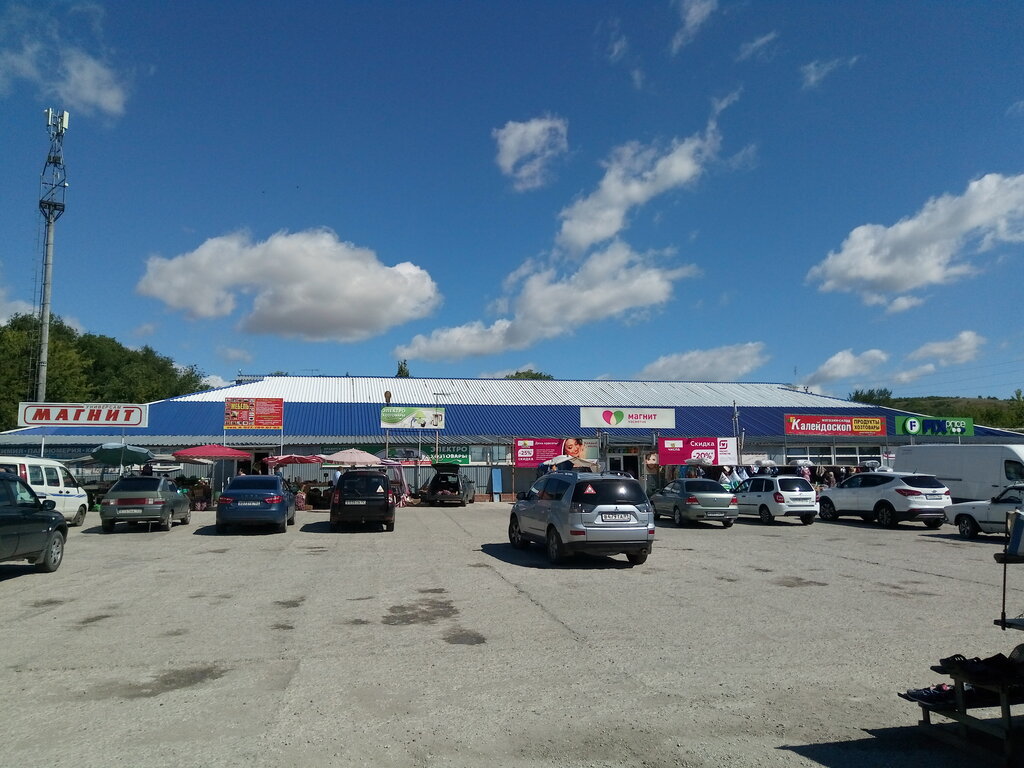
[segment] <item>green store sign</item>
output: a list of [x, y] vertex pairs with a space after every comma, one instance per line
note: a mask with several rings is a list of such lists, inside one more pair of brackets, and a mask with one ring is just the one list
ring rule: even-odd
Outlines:
[[974, 436], [974, 425], [973, 418], [964, 417], [944, 418], [934, 418], [898, 416], [896, 420], [896, 435], [923, 436]]

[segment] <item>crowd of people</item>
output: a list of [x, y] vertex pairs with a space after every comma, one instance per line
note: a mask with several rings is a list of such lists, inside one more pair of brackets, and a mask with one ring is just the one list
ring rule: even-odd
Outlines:
[[818, 490], [834, 486], [856, 473], [868, 470], [864, 468], [839, 465], [833, 466], [816, 466], [810, 465], [779, 467], [775, 465], [765, 466], [727, 466], [703, 467], [699, 465], [688, 465], [681, 471], [680, 476], [694, 478], [704, 478], [716, 480], [727, 489], [734, 490], [745, 480], [758, 474], [776, 476], [780, 474], [796, 475], [804, 478]]

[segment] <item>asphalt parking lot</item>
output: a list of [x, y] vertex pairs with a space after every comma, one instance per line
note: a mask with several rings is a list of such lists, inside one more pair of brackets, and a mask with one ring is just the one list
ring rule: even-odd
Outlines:
[[[509, 503], [477, 503], [464, 508], [404, 508], [393, 534], [356, 528], [332, 534], [324, 512], [302, 512], [287, 534], [256, 532], [215, 535], [212, 512], [194, 512], [192, 524], [164, 532], [142, 526], [102, 535], [95, 512], [70, 534], [64, 563], [56, 574], [37, 574], [29, 565], [0, 564], [1, 765], [18, 766], [777, 766], [960, 766], [987, 763], [920, 733], [917, 707], [895, 693], [945, 681], [928, 667], [957, 651], [969, 657], [1008, 653], [1024, 636], [998, 629], [1003, 569], [991, 559], [1001, 539], [961, 540], [951, 525], [934, 532], [912, 523], [890, 531], [852, 520], [803, 526], [795, 518], [769, 526], [743, 518], [731, 530], [709, 524], [680, 529], [661, 519], [654, 551], [645, 565], [629, 568], [624, 558], [577, 557], [564, 566], [549, 567], [540, 548], [518, 553], [506, 541]], [[1009, 571], [1008, 616], [1024, 612], [1024, 566]]]

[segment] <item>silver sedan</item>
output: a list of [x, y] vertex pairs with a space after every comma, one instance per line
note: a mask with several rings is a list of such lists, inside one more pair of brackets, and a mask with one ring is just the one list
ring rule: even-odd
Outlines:
[[678, 526], [698, 521], [714, 521], [721, 522], [725, 528], [732, 526], [738, 515], [737, 499], [734, 493], [715, 481], [704, 479], [678, 479], [662, 489], [650, 495], [656, 520], [663, 515], [671, 517]]

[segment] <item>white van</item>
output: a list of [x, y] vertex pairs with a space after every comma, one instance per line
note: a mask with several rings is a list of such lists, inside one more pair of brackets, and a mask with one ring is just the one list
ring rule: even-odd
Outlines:
[[37, 457], [22, 457], [0, 456], [0, 470], [18, 475], [23, 480], [30, 485], [40, 499], [53, 499], [56, 503], [55, 511], [60, 512], [71, 525], [79, 526], [83, 524], [89, 504], [87, 492], [81, 487], [67, 468], [59, 461]]
[[990, 499], [1012, 484], [1024, 482], [1024, 444], [926, 444], [897, 447], [894, 469], [898, 471], [917, 472], [935, 475], [949, 490], [954, 503], [975, 500]]

